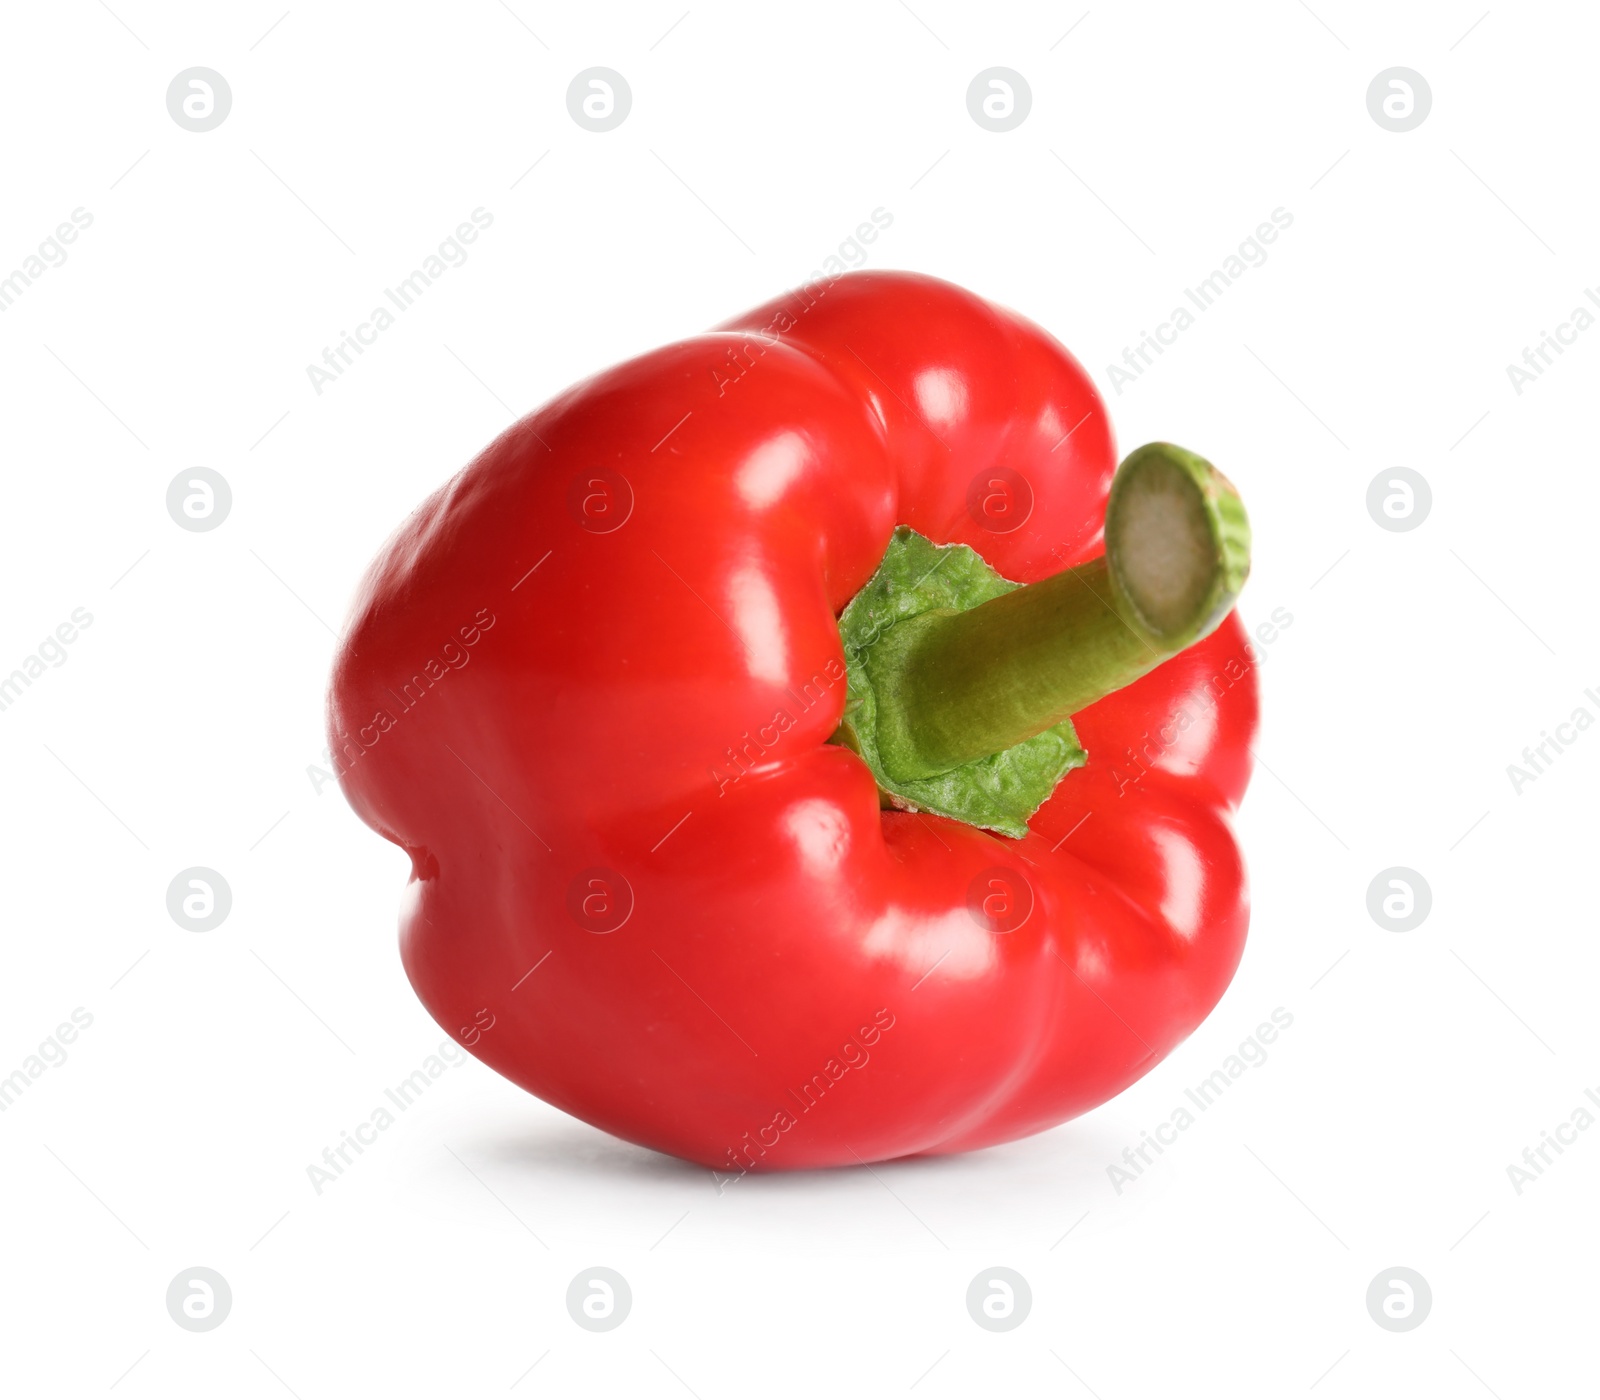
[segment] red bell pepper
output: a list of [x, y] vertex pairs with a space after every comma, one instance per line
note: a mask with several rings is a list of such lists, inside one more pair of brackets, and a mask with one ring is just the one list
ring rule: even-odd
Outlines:
[[971, 1149], [1036, 1133], [1093, 1108], [1137, 1080], [1194, 1030], [1230, 983], [1249, 918], [1244, 873], [1227, 818], [1246, 788], [1258, 704], [1251, 650], [1231, 605], [1247, 569], [1248, 529], [1232, 488], [1200, 459], [1161, 444], [1136, 451], [1116, 476], [1110, 424], [1088, 376], [1057, 341], [1029, 322], [951, 285], [913, 274], [860, 272], [789, 294], [712, 332], [657, 350], [586, 380], [507, 430], [403, 525], [364, 578], [328, 699], [332, 748], [354, 810], [411, 858], [401, 949], [410, 982], [440, 1026], [514, 1083], [611, 1134], [726, 1171], [815, 1167]]

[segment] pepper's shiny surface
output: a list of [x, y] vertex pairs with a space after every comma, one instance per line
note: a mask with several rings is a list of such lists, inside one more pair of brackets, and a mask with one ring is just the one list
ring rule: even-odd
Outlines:
[[836, 615], [873, 574], [895, 524], [972, 546], [1009, 579], [1029, 583], [1097, 555], [1115, 452], [1103, 405], [1078, 363], [1036, 326], [948, 284], [911, 274], [859, 273], [778, 299], [714, 332], [657, 350], [585, 381], [510, 429], [406, 522], [364, 580], [328, 700], [341, 783], [359, 815], [413, 858], [401, 947], [411, 984], [439, 1023], [489, 1065], [548, 1102], [615, 1135], [727, 1171], [825, 1166], [976, 1148], [1041, 1131], [1098, 1105], [1140, 1077], [1194, 1030], [1225, 990], [1242, 953], [1248, 916], [1244, 871], [1227, 819], [1245, 789], [1257, 716], [1256, 672], [1238, 619], [1075, 718], [1089, 764], [1067, 775], [1018, 841], [929, 815], [882, 810], [871, 774], [852, 752], [830, 743], [846, 696]]

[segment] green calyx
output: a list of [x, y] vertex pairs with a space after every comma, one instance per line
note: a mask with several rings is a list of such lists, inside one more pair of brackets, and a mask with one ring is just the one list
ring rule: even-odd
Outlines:
[[[893, 675], [896, 648], [912, 637], [899, 626], [923, 615], [963, 612], [1022, 587], [1003, 578], [966, 545], [939, 546], [908, 527], [897, 527], [876, 575], [846, 608], [839, 622], [847, 670], [847, 706], [835, 740], [852, 748], [868, 763], [888, 804], [906, 810], [932, 812], [1017, 837], [1027, 835], [1026, 822], [1068, 770], [1088, 760], [1068, 718], [1023, 741], [929, 777], [891, 777], [878, 744], [880, 705], [867, 658], [872, 655], [882, 684]], [[879, 655], [878, 644], [889, 644]]]
[[896, 529], [878, 571], [839, 619], [849, 680], [846, 710], [835, 740], [851, 747], [870, 765], [886, 803], [907, 810], [925, 810], [1017, 837], [1068, 770], [1088, 761], [1069, 718], [1209, 634], [1230, 611], [1249, 571], [1249, 525], [1232, 484], [1203, 459], [1169, 444], [1150, 444], [1129, 455], [1114, 479], [1105, 521], [1106, 554], [1027, 587], [1006, 580], [965, 545], [938, 546], [907, 527]]

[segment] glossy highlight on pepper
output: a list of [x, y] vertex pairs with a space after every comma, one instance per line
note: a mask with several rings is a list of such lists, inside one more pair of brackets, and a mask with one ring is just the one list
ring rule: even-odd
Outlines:
[[[1108, 555], [1104, 535], [1116, 461], [1106, 410], [1081, 366], [1041, 328], [952, 285], [915, 274], [861, 272], [792, 292], [727, 324], [592, 376], [510, 428], [401, 526], [363, 580], [332, 678], [328, 717], [339, 778], [357, 814], [411, 857], [400, 944], [411, 985], [445, 1031], [516, 1084], [608, 1133], [727, 1172], [834, 1166], [983, 1147], [1036, 1133], [1095, 1107], [1143, 1075], [1197, 1027], [1226, 988], [1241, 955], [1249, 914], [1243, 866], [1228, 823], [1248, 781], [1258, 702], [1252, 653], [1231, 602], [1244, 578], [1248, 533], [1210, 464], [1164, 446], [1137, 475]], [[839, 618], [877, 577], [898, 530], [933, 549], [963, 544], [999, 583], [933, 601], [956, 622], [923, 622], [903, 680], [885, 692], [870, 648], [851, 670]], [[885, 792], [1060, 724], [1082, 762], [1050, 769], [1041, 804], [984, 827]], [[881, 778], [847, 739], [863, 675], [912, 735]], [[1041, 660], [1021, 664], [978, 613], [1016, 623]], [[1158, 528], [1196, 541], [1189, 555], [1145, 547]], [[983, 726], [1001, 701], [1021, 717]]]

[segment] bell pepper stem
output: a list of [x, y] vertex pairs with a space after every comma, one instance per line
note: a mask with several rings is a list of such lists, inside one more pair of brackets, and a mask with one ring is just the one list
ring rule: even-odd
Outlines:
[[1250, 532], [1243, 505], [1231, 483], [1204, 459], [1170, 444], [1152, 443], [1130, 453], [1114, 476], [1106, 514], [1104, 555], [966, 610], [926, 612], [890, 628], [867, 652], [866, 663], [878, 704], [876, 732], [881, 760], [890, 776], [904, 780], [931, 777], [1022, 742], [1132, 682], [1213, 631], [1231, 610], [1249, 571]]

